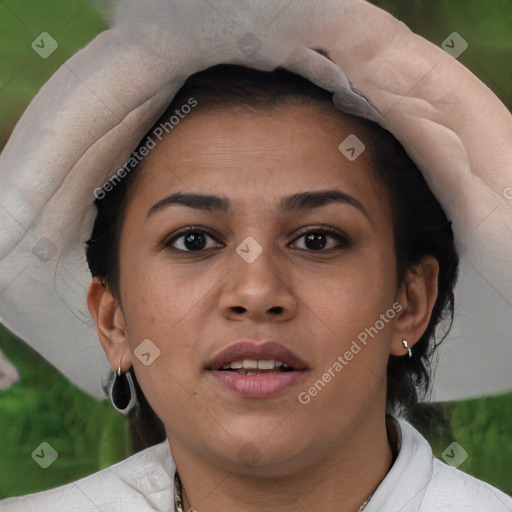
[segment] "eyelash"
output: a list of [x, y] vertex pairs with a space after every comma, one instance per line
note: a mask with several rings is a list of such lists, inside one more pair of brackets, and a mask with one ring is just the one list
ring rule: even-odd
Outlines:
[[[308, 227], [300, 230], [299, 231], [293, 242], [295, 242], [306, 235], [313, 233], [316, 234], [325, 234], [337, 239], [338, 245], [332, 248], [315, 250], [311, 249], [300, 249], [298, 250], [316, 253], [329, 253], [335, 250], [349, 247], [352, 242], [350, 238], [342, 232], [328, 227]], [[175, 235], [170, 239], [167, 240], [162, 244], [163, 248], [183, 254], [200, 254], [212, 249], [201, 249], [196, 251], [190, 250], [179, 249], [172, 246], [176, 241], [192, 233], [200, 233], [206, 235], [216, 241], [215, 235], [208, 229], [200, 226], [189, 226], [184, 230]]]

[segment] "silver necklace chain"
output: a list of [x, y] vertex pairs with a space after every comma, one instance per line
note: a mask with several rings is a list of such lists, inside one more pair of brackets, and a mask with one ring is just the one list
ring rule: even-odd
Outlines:
[[366, 507], [369, 503], [373, 495], [373, 492], [365, 501], [358, 510], [357, 512], [362, 512]]
[[[174, 477], [174, 496], [175, 512], [184, 512], [182, 494], [182, 487], [181, 480], [176, 469]], [[362, 512], [366, 507], [370, 501], [373, 495], [373, 492], [365, 501], [358, 510], [357, 512]]]
[[175, 512], [184, 512], [183, 505], [181, 480], [178, 474], [177, 470], [175, 471], [174, 480], [174, 496]]

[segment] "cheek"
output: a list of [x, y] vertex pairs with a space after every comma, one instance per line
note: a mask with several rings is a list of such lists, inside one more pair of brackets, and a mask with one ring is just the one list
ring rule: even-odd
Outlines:
[[202, 302], [216, 281], [208, 272], [190, 272], [186, 264], [181, 265], [171, 264], [163, 252], [157, 256], [147, 254], [148, 249], [130, 247], [128, 245], [121, 267], [121, 286], [123, 306], [126, 311], [128, 330], [137, 337], [152, 335], [158, 338], [160, 343], [165, 344], [175, 328], [179, 328], [183, 325], [190, 325], [190, 320], [200, 313]]
[[[375, 323], [381, 313], [385, 313], [392, 305], [396, 294], [394, 256], [390, 251], [379, 251], [373, 244], [364, 251], [360, 251], [333, 268], [329, 267], [323, 271], [311, 273], [308, 279], [303, 278], [298, 293], [304, 300], [305, 305], [314, 312], [318, 323], [323, 324], [339, 341], [339, 349], [349, 339], [356, 337], [361, 331]], [[332, 346], [332, 336], [328, 346]]]
[[[147, 265], [134, 265], [130, 278], [124, 278], [123, 299], [123, 308], [125, 315], [129, 346], [132, 354], [132, 362], [139, 383], [150, 405], [167, 426], [171, 424], [186, 429], [190, 422], [199, 421], [198, 411], [188, 406], [196, 393], [195, 389], [192, 364], [195, 359], [199, 338], [199, 329], [201, 325], [203, 293], [197, 283], [188, 283], [163, 266], [157, 269]], [[175, 410], [188, 411], [177, 420]], [[150, 357], [138, 357], [143, 353], [149, 353]]]
[[316, 333], [319, 357], [308, 382], [300, 391], [304, 393], [299, 401], [310, 413], [316, 410], [319, 416], [332, 415], [333, 425], [339, 420], [340, 410], [356, 411], [365, 407], [376, 393], [385, 391], [385, 377], [394, 319], [397, 313], [392, 308], [396, 295], [396, 280], [394, 255], [392, 251], [376, 251], [375, 247], [369, 247], [367, 252], [355, 258], [335, 271], [325, 275], [318, 275], [303, 287], [305, 296], [309, 289], [308, 309], [305, 314], [310, 316], [308, 324], [313, 326], [312, 331]]
[[[164, 258], [146, 258], [136, 252], [133, 258], [124, 260], [121, 275], [122, 298], [131, 352], [135, 354], [132, 360], [140, 384], [149, 402], [161, 418], [173, 417], [173, 410], [184, 410], [189, 422], [195, 414], [187, 405], [195, 395], [198, 376], [194, 365], [212, 327], [222, 325], [223, 321], [218, 310], [218, 300], [224, 285], [223, 277], [229, 275], [229, 262], [201, 266], [201, 271], [192, 271], [185, 265], [167, 265]], [[313, 262], [291, 263], [281, 269], [291, 293], [295, 294], [299, 307], [289, 332], [301, 332], [302, 342], [308, 339], [314, 345], [315, 365], [311, 373], [311, 378], [301, 391], [307, 391], [350, 350], [353, 341], [391, 307], [394, 300], [394, 255], [374, 239], [371, 244], [334, 264], [319, 265]], [[353, 410], [363, 406], [384, 376], [388, 351], [385, 338], [389, 338], [390, 326], [386, 326], [376, 337], [368, 337], [367, 346], [359, 343], [360, 349], [350, 360], [345, 359], [342, 371], [337, 371], [326, 386], [316, 393], [304, 412], [308, 415], [316, 409], [325, 421], [325, 414], [333, 414], [333, 426], [339, 409], [330, 409], [329, 404]], [[157, 346], [160, 354], [148, 367], [136, 357], [138, 345], [147, 338]], [[167, 422], [174, 425], [177, 419]]]
[[[214, 290], [222, 276], [220, 272], [214, 271], [195, 272], [185, 271], [183, 267], [167, 265], [164, 258], [145, 258], [141, 256], [133, 259], [136, 264], [126, 261], [126, 271], [121, 275], [123, 310], [125, 315], [129, 346], [133, 355], [132, 360], [137, 375], [146, 373], [148, 367], [152, 370], [150, 378], [157, 381], [156, 370], [172, 375], [187, 389], [193, 390], [193, 364], [197, 359], [196, 355], [201, 345], [202, 335], [207, 314], [211, 314], [214, 303]], [[160, 353], [154, 364], [146, 366], [137, 358], [138, 348], [142, 340], [150, 339]], [[173, 386], [168, 390], [172, 392]]]

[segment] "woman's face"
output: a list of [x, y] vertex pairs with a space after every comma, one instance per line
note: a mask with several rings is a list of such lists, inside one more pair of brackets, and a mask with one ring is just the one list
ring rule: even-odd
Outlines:
[[[297, 469], [326, 456], [353, 434], [364, 419], [383, 417], [385, 402], [385, 370], [395, 333], [397, 290], [391, 213], [386, 194], [371, 174], [369, 148], [351, 162], [338, 147], [352, 133], [365, 143], [364, 134], [328, 108], [285, 106], [271, 112], [244, 113], [236, 109], [195, 111], [149, 152], [128, 205], [120, 242], [120, 284], [123, 322], [129, 354], [122, 361], [126, 368], [130, 358], [145, 395], [164, 424], [175, 454], [183, 450], [231, 469], [238, 467], [273, 467], [275, 472]], [[243, 361], [250, 370], [221, 369], [221, 365]], [[290, 363], [291, 370], [284, 371], [271, 360]], [[264, 361], [259, 370], [251, 369], [254, 360]], [[176, 194], [199, 196], [177, 201]], [[246, 339], [248, 344], [232, 346]]]

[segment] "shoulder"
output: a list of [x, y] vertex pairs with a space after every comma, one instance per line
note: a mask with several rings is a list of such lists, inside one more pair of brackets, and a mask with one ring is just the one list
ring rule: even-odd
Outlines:
[[[420, 512], [440, 512], [444, 511], [457, 512], [512, 512], [512, 498], [491, 485], [472, 476], [435, 458], [427, 441], [417, 430], [408, 423], [400, 421], [402, 435], [413, 441], [416, 446], [423, 448], [419, 451], [424, 457], [425, 470], [427, 467], [425, 454], [428, 446], [430, 465], [424, 493], [417, 489], [422, 495]], [[406, 482], [408, 476], [404, 475], [404, 479]]]
[[442, 510], [449, 510], [453, 512], [512, 512], [512, 498], [496, 488], [461, 471], [435, 458], [433, 472], [424, 500], [425, 510], [437, 511]]
[[99, 511], [105, 512], [122, 510], [127, 512], [164, 510], [172, 502], [174, 465], [167, 440], [165, 441], [135, 454], [120, 462], [105, 469], [76, 481], [53, 489], [0, 501], [0, 509], [4, 512], [22, 511], [27, 512], [78, 512]]
[[399, 451], [398, 456], [390, 470], [375, 492], [364, 512], [437, 512], [512, 512], [512, 498], [494, 487], [436, 459], [428, 442], [412, 425], [403, 419], [391, 421], [389, 427], [396, 440]]

